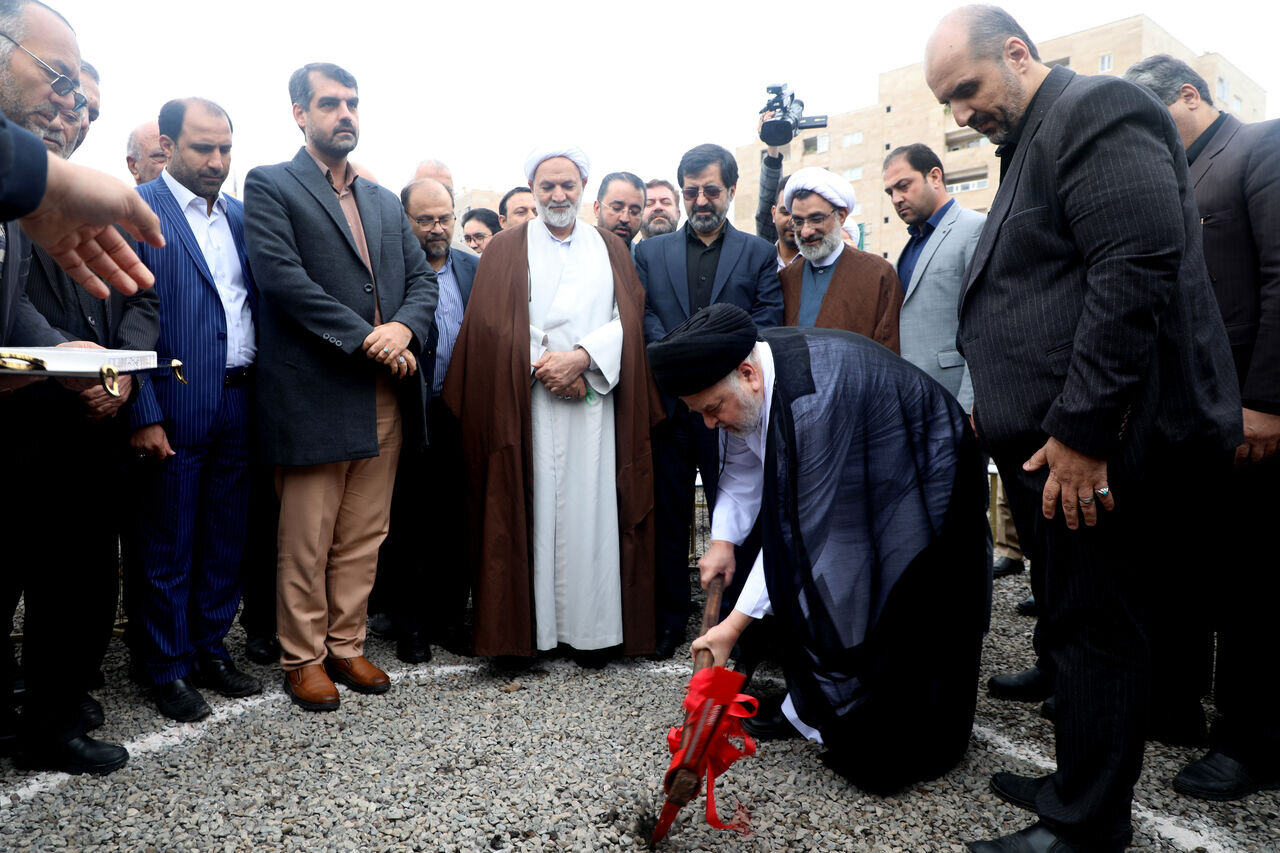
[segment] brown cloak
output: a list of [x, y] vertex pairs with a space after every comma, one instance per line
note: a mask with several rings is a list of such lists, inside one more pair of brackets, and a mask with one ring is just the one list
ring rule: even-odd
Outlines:
[[[899, 333], [899, 316], [904, 294], [894, 267], [886, 260], [870, 253], [846, 245], [836, 262], [831, 281], [823, 298], [814, 327], [840, 329], [863, 335], [900, 354]], [[800, 308], [804, 263], [801, 256], [798, 262], [790, 264], [779, 272], [784, 298], [784, 326], [796, 326]]]
[[[469, 471], [469, 560], [473, 585], [475, 626], [474, 649], [479, 656], [532, 655], [536, 651], [533, 600], [532, 541], [533, 488], [528, 299], [529, 292], [527, 224], [497, 233], [483, 252], [443, 388], [444, 401], [460, 420], [464, 453]], [[615, 295], [624, 334], [620, 378], [615, 390], [616, 483], [618, 503], [624, 654], [635, 655], [653, 652], [655, 645], [653, 570], [654, 566], [653, 469], [650, 448], [650, 429], [662, 416], [661, 401], [648, 369], [643, 336], [644, 292], [625, 244], [613, 233], [597, 228], [604, 237], [614, 275]]]

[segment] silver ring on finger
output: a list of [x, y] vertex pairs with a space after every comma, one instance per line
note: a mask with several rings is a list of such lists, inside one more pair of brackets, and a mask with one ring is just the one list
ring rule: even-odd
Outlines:
[[1110, 491], [1109, 487], [1101, 487], [1103, 488], [1093, 490], [1098, 497], [1106, 497], [1109, 495]]
[[403, 364], [407, 361], [406, 360], [404, 356], [399, 356], [398, 359], [398, 363]]
[[1078, 497], [1078, 503], [1086, 506], [1093, 503], [1095, 500], [1095, 498], [1090, 496], [1088, 497]]

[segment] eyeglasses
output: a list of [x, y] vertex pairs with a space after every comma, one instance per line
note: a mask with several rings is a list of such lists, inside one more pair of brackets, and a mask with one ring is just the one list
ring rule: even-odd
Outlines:
[[796, 230], [800, 230], [802, 226], [807, 225], [815, 229], [819, 228], [832, 216], [836, 214], [835, 210], [824, 214], [813, 214], [803, 218], [790, 217], [790, 221], [791, 227]]
[[696, 200], [699, 194], [703, 194], [709, 200], [714, 201], [724, 192], [724, 188], [716, 185], [707, 185], [702, 187], [694, 186], [688, 186], [683, 188], [683, 195], [686, 200], [691, 202]]
[[19, 42], [7, 33], [0, 31], [0, 36], [11, 42], [38, 63], [51, 78], [50, 85], [55, 94], [62, 96], [73, 94], [74, 111], [78, 112], [87, 105], [87, 99], [85, 95], [75, 91], [76, 83], [66, 76], [62, 74], [32, 53]]
[[443, 230], [448, 230], [453, 223], [455, 218], [453, 214], [448, 214], [438, 218], [425, 216], [412, 218], [417, 225], [425, 230], [429, 231], [433, 230], [438, 224]]
[[466, 234], [463, 239], [465, 243], [472, 246], [481, 245], [493, 236], [492, 234], [484, 233]]
[[625, 211], [629, 212], [632, 217], [638, 217], [642, 212], [641, 206], [631, 205], [629, 208], [624, 202], [616, 201], [607, 205], [615, 214], [621, 214]]

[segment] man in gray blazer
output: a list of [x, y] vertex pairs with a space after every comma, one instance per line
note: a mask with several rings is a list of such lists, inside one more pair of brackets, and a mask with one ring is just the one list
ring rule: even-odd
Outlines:
[[923, 370], [956, 397], [967, 414], [973, 406], [973, 390], [969, 370], [956, 348], [957, 310], [965, 270], [972, 257], [986, 216], [963, 208], [952, 199], [946, 189], [944, 171], [937, 155], [922, 142], [894, 149], [883, 163], [884, 188], [900, 218], [906, 223], [911, 237], [897, 260], [897, 273], [906, 293], [899, 317], [901, 356]]
[[390, 502], [402, 439], [414, 447], [424, 442], [424, 386], [416, 364], [432, 325], [438, 294], [437, 283], [396, 195], [356, 174], [347, 157], [358, 141], [358, 95], [355, 77], [336, 65], [314, 62], [293, 73], [289, 86], [294, 118], [307, 142], [292, 161], [253, 169], [245, 181], [246, 237], [251, 265], [261, 280], [257, 368], [263, 462], [275, 465], [280, 509], [277, 616], [286, 688], [295, 703], [307, 710], [335, 710], [340, 702], [332, 678], [362, 693], [384, 693], [390, 679], [363, 657], [368, 596], [375, 577], [378, 549], [388, 531]]

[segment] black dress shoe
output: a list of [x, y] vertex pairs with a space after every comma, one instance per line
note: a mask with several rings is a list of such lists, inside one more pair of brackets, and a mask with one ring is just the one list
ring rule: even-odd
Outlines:
[[1042, 701], [1053, 693], [1053, 679], [1037, 667], [1033, 667], [1019, 672], [994, 676], [988, 682], [988, 691], [993, 698], [1020, 701]]
[[1038, 616], [1038, 608], [1034, 594], [1030, 594], [1015, 606], [1016, 612], [1024, 616], [1033, 617]]
[[432, 651], [423, 633], [418, 631], [413, 631], [402, 635], [397, 641], [396, 657], [402, 661], [411, 664], [425, 663], [432, 659]]
[[394, 626], [391, 617], [385, 613], [370, 613], [367, 618], [367, 624], [368, 632], [373, 634], [378, 637], [389, 638], [394, 634]]
[[659, 634], [654, 652], [647, 657], [651, 660], [667, 660], [672, 658], [677, 648], [683, 643], [685, 633], [683, 628], [679, 630], [669, 629], [664, 630]]
[[779, 706], [774, 712], [766, 715], [757, 714], [756, 716], [742, 719], [742, 727], [749, 735], [758, 740], [783, 740], [800, 738], [801, 734], [787, 718]]
[[452, 624], [442, 629], [432, 632], [429, 639], [431, 644], [438, 646], [453, 654], [463, 657], [473, 656], [471, 632], [464, 624]]
[[279, 643], [275, 636], [262, 635], [248, 637], [245, 646], [245, 655], [247, 659], [255, 663], [267, 665], [279, 663], [282, 651]]
[[1024, 571], [1025, 565], [1022, 559], [1007, 557], [998, 557], [993, 564], [992, 577], [997, 578], [1013, 575]]
[[120, 768], [127, 762], [129, 754], [123, 746], [96, 740], [85, 735], [79, 735], [67, 741], [45, 741], [24, 745], [17, 757], [17, 763], [26, 769], [39, 770], [52, 770], [77, 775], [84, 773], [103, 775]]
[[262, 683], [259, 679], [240, 670], [228, 659], [210, 655], [197, 657], [193, 671], [193, 681], [197, 686], [210, 688], [226, 697], [236, 698], [261, 693], [263, 689]]
[[967, 842], [967, 847], [974, 853], [1084, 853], [1083, 848], [1072, 846], [1042, 824], [1038, 823], [1016, 833], [988, 841]]
[[154, 687], [158, 710], [164, 715], [179, 722], [192, 722], [209, 716], [211, 709], [200, 693], [184, 679], [178, 679]]
[[1056, 722], [1057, 716], [1056, 696], [1049, 696], [1042, 704], [1040, 710], [1040, 715], [1045, 719]]
[[95, 698], [86, 693], [81, 698], [79, 702], [79, 711], [82, 724], [86, 732], [95, 730], [105, 724], [105, 715], [103, 707]]
[[602, 669], [609, 661], [615, 657], [616, 647], [609, 647], [600, 649], [588, 650], [572, 649], [571, 656], [574, 662], [580, 667], [587, 669]]
[[992, 775], [990, 782], [991, 790], [1001, 799], [1010, 804], [1031, 812], [1036, 812], [1036, 798], [1039, 792], [1049, 781], [1049, 776], [1035, 777], [1023, 776], [1007, 772], [999, 772]]
[[1242, 763], [1221, 752], [1214, 750], [1185, 766], [1174, 779], [1172, 785], [1175, 791], [1184, 795], [1212, 801], [1228, 801], [1240, 799], [1258, 791], [1280, 789], [1280, 767], [1271, 773], [1256, 774]]

